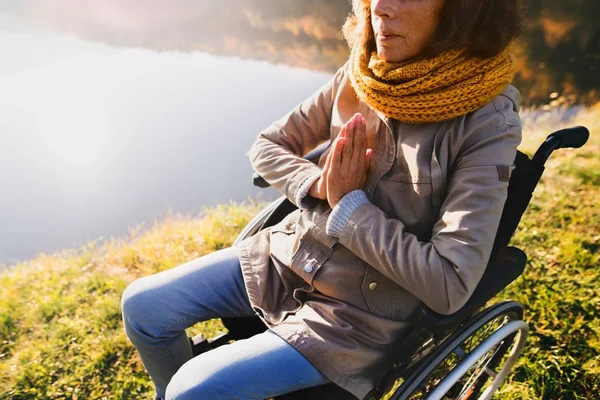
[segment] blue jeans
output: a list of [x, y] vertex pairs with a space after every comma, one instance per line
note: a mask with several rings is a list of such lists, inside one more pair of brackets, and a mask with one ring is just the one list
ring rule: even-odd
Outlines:
[[145, 367], [153, 381], [157, 397], [164, 399], [263, 399], [298, 390], [328, 383], [328, 379], [322, 374], [288, 343], [270, 331], [220, 347], [193, 358], [190, 342], [184, 330], [198, 322], [221, 317], [241, 317], [254, 315], [248, 299], [239, 262], [237, 248], [232, 247], [212, 253], [175, 268], [136, 280], [124, 291], [122, 299], [123, 320], [126, 334], [136, 348]]

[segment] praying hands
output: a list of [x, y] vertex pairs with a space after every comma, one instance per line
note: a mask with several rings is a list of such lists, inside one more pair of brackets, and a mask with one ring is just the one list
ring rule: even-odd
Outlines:
[[345, 195], [353, 190], [362, 189], [365, 185], [370, 164], [373, 150], [368, 144], [374, 142], [368, 138], [365, 121], [361, 114], [357, 113], [346, 123], [333, 143], [320, 177], [312, 186], [309, 193], [313, 197], [328, 201], [329, 205], [334, 208]]

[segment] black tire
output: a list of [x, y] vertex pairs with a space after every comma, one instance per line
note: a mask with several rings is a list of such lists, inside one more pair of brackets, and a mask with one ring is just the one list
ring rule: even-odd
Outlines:
[[[438, 345], [426, 356], [419, 363], [405, 379], [395, 392], [391, 395], [390, 400], [401, 400], [426, 398], [437, 386], [450, 370], [456, 366], [462, 357], [457, 357], [456, 352], [467, 354], [497, 329], [511, 321], [520, 321], [523, 316], [523, 308], [519, 303], [512, 301], [506, 301], [494, 305], [482, 311], [464, 323]], [[489, 379], [489, 375], [477, 371], [470, 376], [465, 375], [458, 381], [443, 399], [475, 400]], [[484, 367], [496, 369], [504, 358], [516, 336], [516, 332], [505, 337], [498, 345], [485, 361]], [[460, 387], [467, 382], [469, 387]], [[456, 365], [452, 364], [456, 357]], [[463, 381], [466, 376], [469, 380]]]

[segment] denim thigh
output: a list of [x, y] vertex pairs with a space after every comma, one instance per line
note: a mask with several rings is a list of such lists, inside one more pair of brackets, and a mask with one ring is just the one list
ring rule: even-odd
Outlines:
[[129, 322], [152, 337], [167, 337], [174, 333], [178, 333], [198, 322], [221, 317], [241, 317], [254, 315], [244, 284], [239, 261], [237, 248], [232, 247], [217, 251], [171, 269], [152, 275], [140, 278], [127, 287], [122, 297], [122, 305], [126, 327]]
[[166, 400], [191, 400], [195, 399], [216, 400], [226, 399], [261, 400], [307, 388], [322, 385], [330, 382], [327, 378], [286, 341], [271, 331], [267, 331], [250, 338], [222, 346], [198, 356], [184, 364], [174, 376], [167, 387]]

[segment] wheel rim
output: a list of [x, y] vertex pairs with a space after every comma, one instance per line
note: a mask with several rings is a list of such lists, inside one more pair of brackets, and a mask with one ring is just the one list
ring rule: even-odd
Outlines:
[[516, 334], [509, 335], [509, 336], [502, 341], [491, 355], [490, 357], [485, 359], [485, 364], [482, 362], [478, 363], [474, 372], [464, 386], [458, 398], [460, 400], [469, 400], [476, 399], [479, 394], [488, 382], [490, 378], [496, 377], [490, 372], [495, 371], [504, 359], [510, 349], [510, 345], [516, 339]]
[[[411, 373], [389, 400], [423, 399], [428, 397], [452, 370], [482, 342], [497, 330], [510, 323], [521, 319], [523, 314], [522, 306], [515, 302], [504, 302], [495, 305], [483, 311], [464, 324], [448, 337], [433, 351], [423, 361], [421, 366]], [[448, 396], [439, 398], [445, 398], [465, 400], [475, 399], [491, 378], [485, 373], [486, 367], [493, 371], [503, 361], [514, 340], [516, 333], [508, 335], [489, 349], [485, 354], [473, 363], [465, 375], [449, 388]]]
[[527, 324], [521, 320], [516, 321], [511, 321], [493, 333], [481, 343], [470, 353], [450, 372], [427, 398], [430, 400], [453, 399], [457, 397], [447, 397], [446, 394], [451, 392], [453, 389], [476, 363], [480, 359], [500, 345], [502, 340], [511, 336], [518, 338], [514, 344], [505, 364], [500, 371], [494, 373], [494, 378], [491, 385], [484, 392], [482, 399], [489, 399], [506, 377], [512, 367], [516, 362], [523, 348], [528, 331]]
[[[483, 329], [479, 330], [473, 335], [469, 336], [454, 352], [450, 352], [441, 363], [426, 379], [408, 398], [415, 399], [426, 398], [429, 393], [434, 390], [443, 380], [479, 343], [487, 338], [496, 330], [503, 326], [510, 321], [509, 316], [503, 315], [488, 322]], [[478, 361], [471, 372], [469, 377], [466, 377], [465, 382], [460, 381], [455, 384], [444, 398], [466, 400], [475, 398], [475, 388], [472, 384], [485, 374], [485, 368], [489, 368], [490, 361], [501, 348], [499, 344]]]

